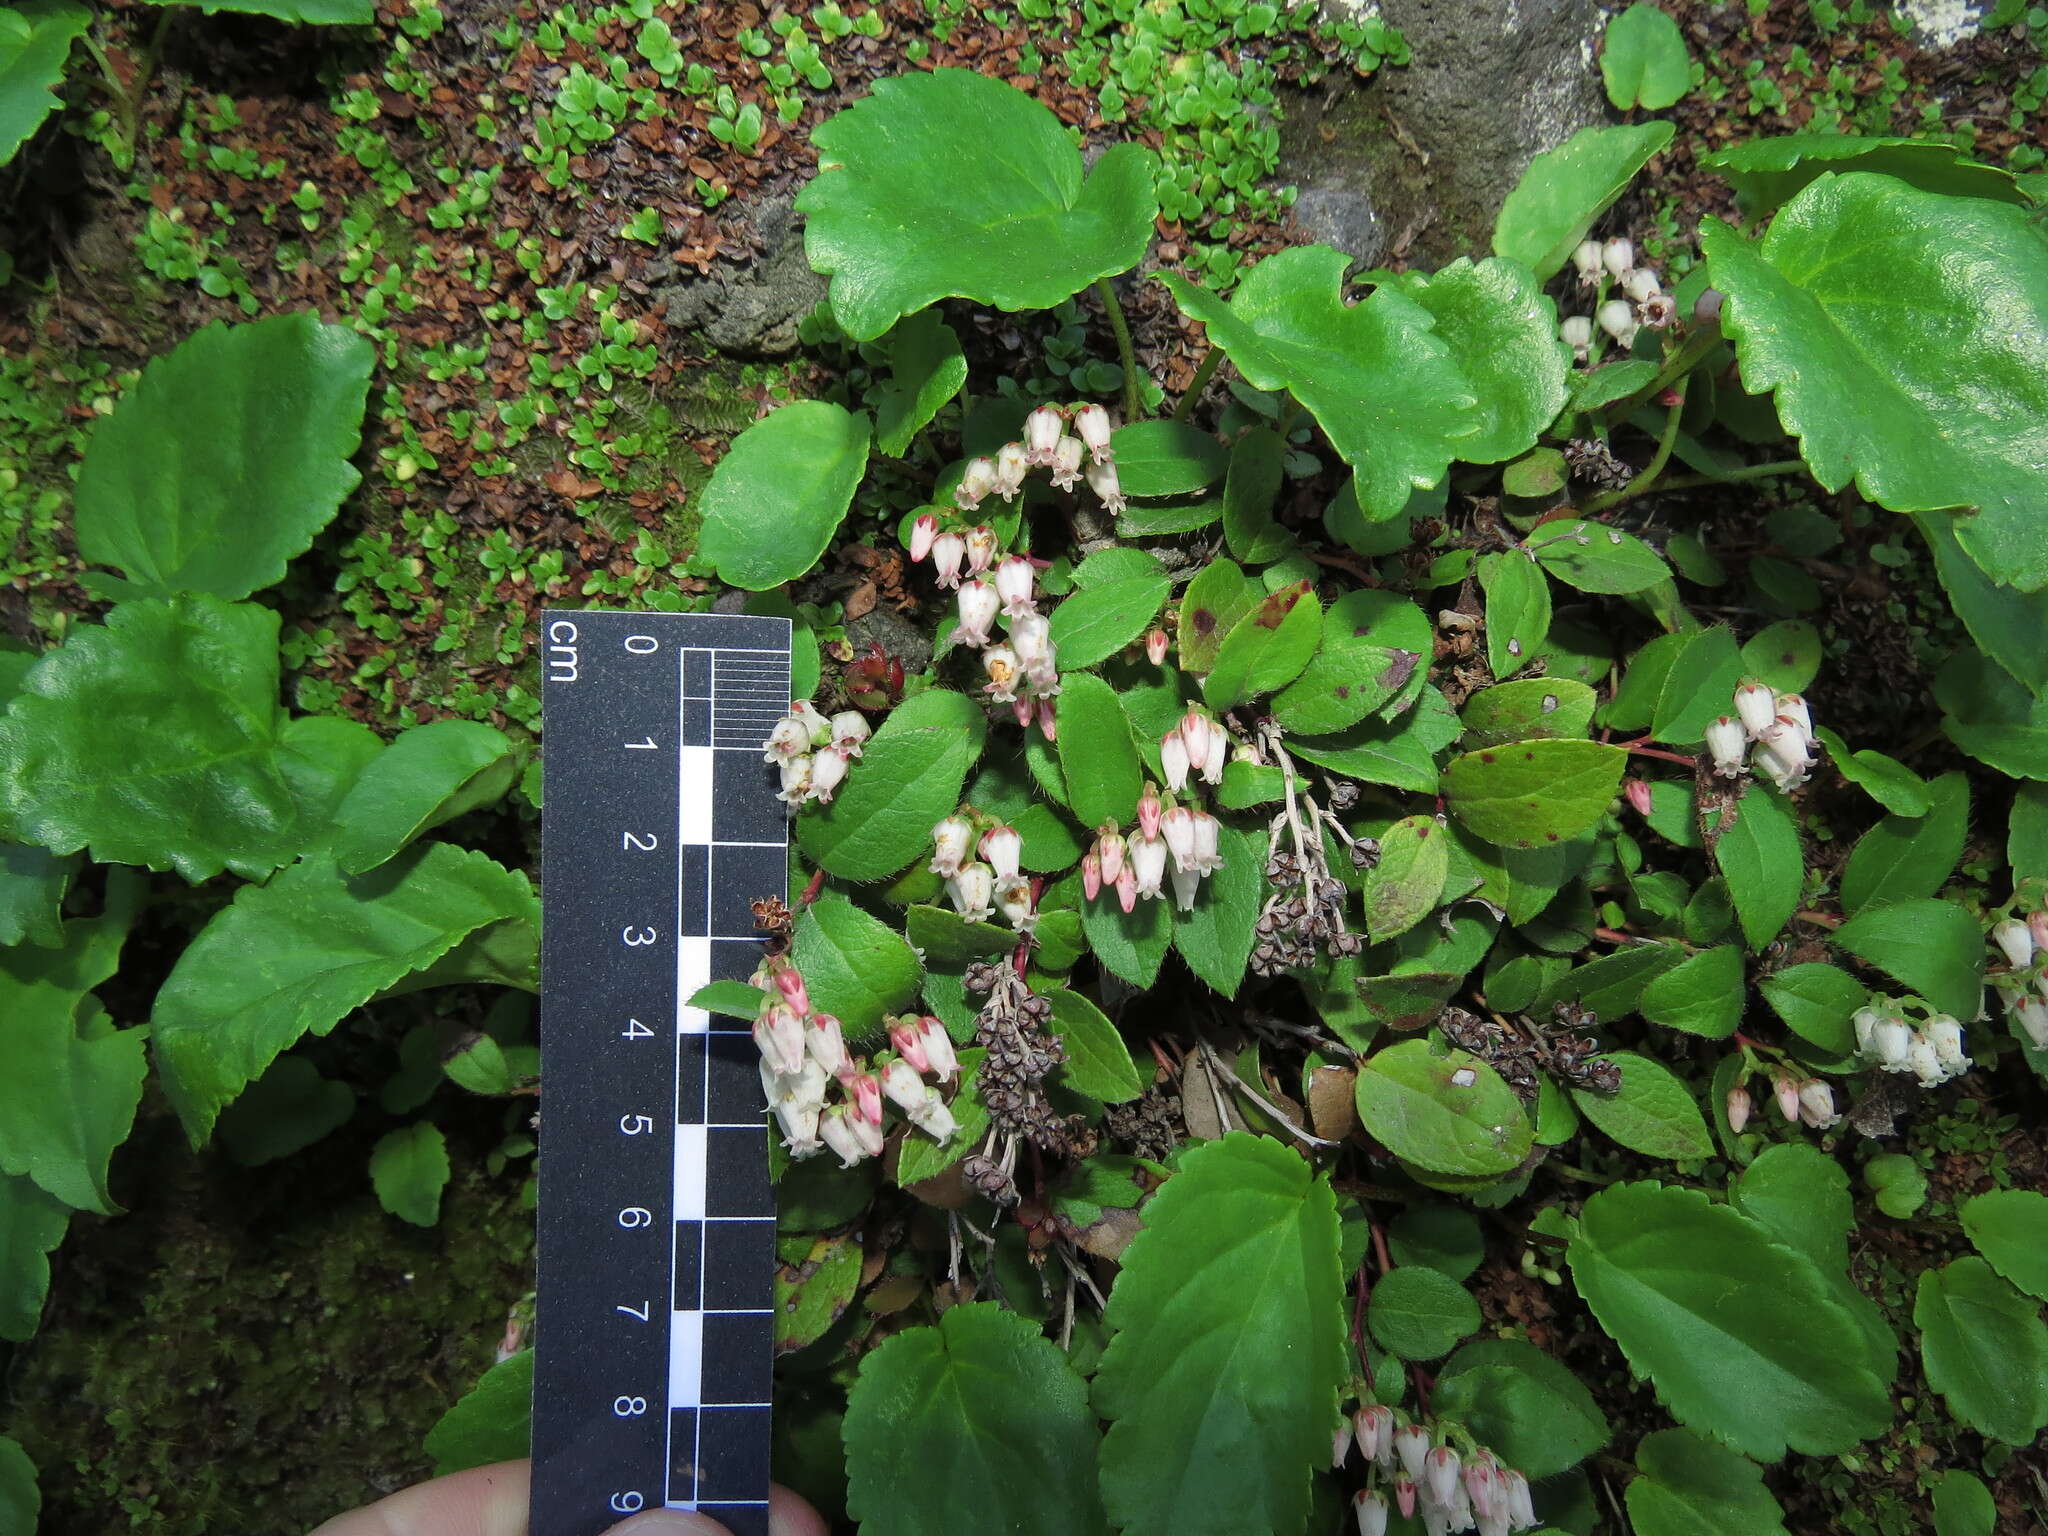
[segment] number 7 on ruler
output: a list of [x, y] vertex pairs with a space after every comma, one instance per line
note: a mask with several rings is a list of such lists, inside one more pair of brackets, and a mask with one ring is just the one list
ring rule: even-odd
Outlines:
[[789, 621], [755, 616], [549, 610], [543, 614], [542, 1057], [532, 1536], [591, 1536], [644, 1507], [702, 1508], [742, 1536], [766, 1536], [775, 1219], [756, 1051], [746, 1022], [683, 1006], [708, 981], [749, 977], [762, 956], [751, 903], [787, 894], [787, 822], [762, 745], [789, 704]]

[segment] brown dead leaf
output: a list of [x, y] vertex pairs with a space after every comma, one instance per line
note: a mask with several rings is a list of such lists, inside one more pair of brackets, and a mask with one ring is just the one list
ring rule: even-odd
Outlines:
[[1326, 1064], [1316, 1069], [1310, 1080], [1307, 1096], [1312, 1128], [1317, 1135], [1333, 1141], [1345, 1140], [1358, 1126], [1355, 1097], [1356, 1069]]

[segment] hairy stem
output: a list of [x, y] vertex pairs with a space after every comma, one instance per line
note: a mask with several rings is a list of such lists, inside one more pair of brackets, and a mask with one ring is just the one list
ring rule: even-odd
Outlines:
[[1103, 277], [1096, 280], [1095, 287], [1102, 300], [1116, 340], [1124, 375], [1123, 388], [1124, 421], [1128, 424], [1139, 419], [1140, 401], [1138, 386], [1138, 367], [1133, 340], [1120, 304], [1109, 279]]

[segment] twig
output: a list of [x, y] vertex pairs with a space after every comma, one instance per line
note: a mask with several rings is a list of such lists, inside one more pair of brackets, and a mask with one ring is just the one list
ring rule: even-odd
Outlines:
[[1307, 1144], [1320, 1147], [1335, 1147], [1338, 1142], [1316, 1136], [1296, 1125], [1279, 1109], [1262, 1095], [1244, 1082], [1231, 1068], [1227, 1066], [1206, 1042], [1200, 1042], [1198, 1046], [1211, 1073], [1213, 1083], [1214, 1075], [1219, 1073], [1228, 1079], [1243, 1093], [1295, 1136]]

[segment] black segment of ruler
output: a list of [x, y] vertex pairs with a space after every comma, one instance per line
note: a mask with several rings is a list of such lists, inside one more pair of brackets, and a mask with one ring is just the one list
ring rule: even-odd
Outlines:
[[757, 616], [548, 610], [542, 615], [543, 719], [541, 1102], [531, 1536], [593, 1536], [642, 1508], [700, 1508], [743, 1536], [766, 1536], [775, 1221], [758, 1059], [747, 1022], [683, 1006], [708, 981], [750, 976], [762, 955], [751, 902], [787, 894], [787, 819], [762, 744], [789, 704], [789, 621]]

